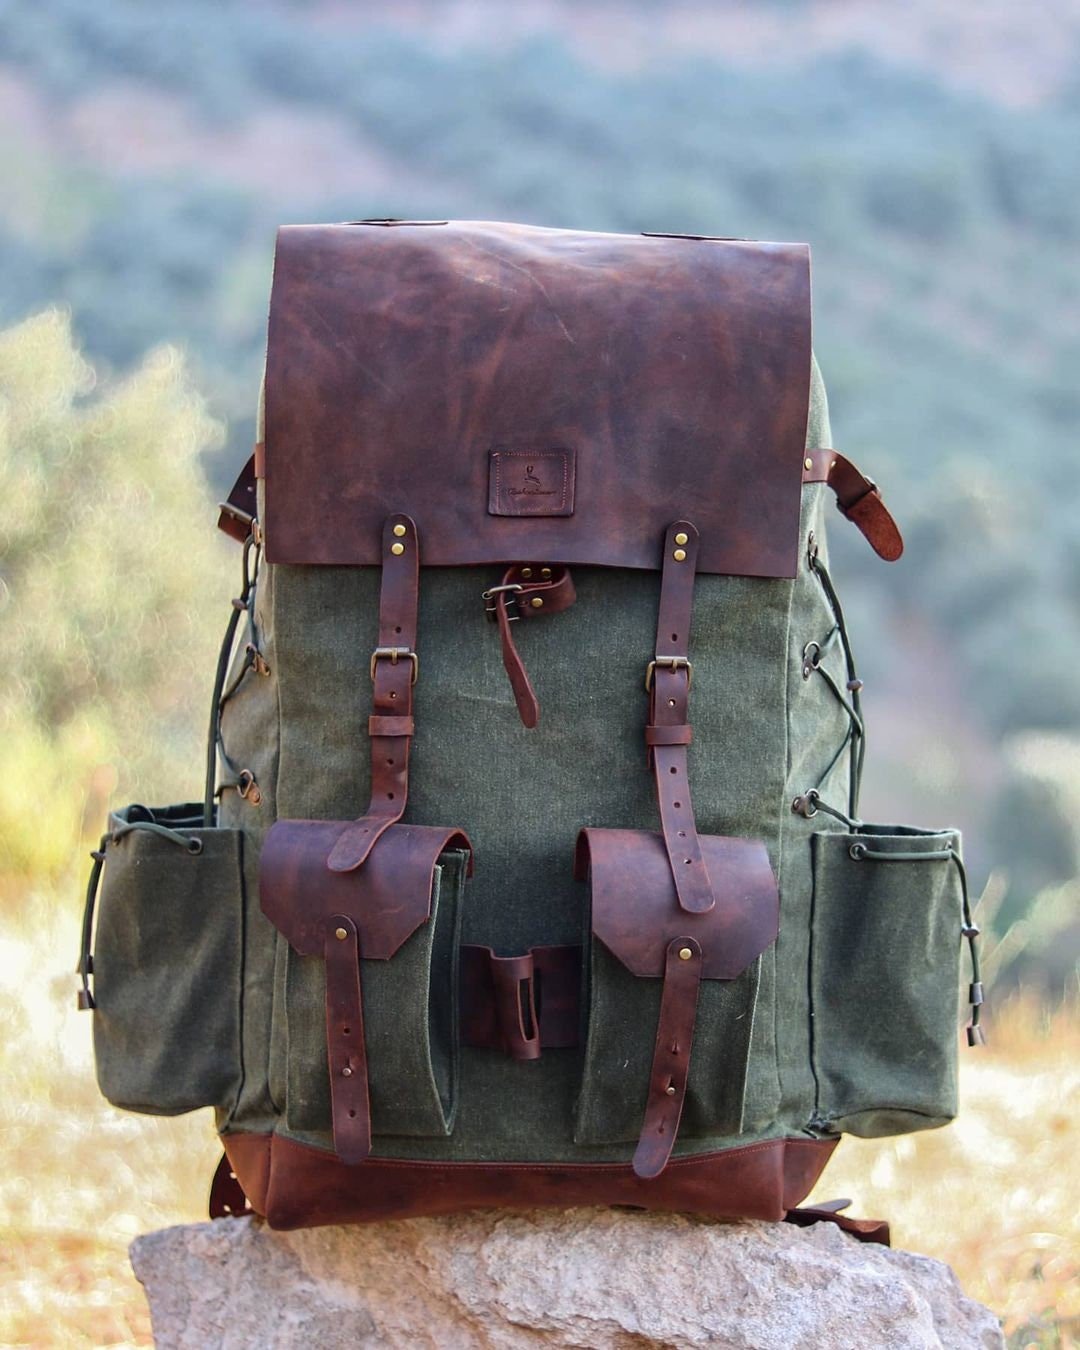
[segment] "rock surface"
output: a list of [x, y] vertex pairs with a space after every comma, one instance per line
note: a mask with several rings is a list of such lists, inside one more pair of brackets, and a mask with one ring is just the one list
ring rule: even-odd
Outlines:
[[277, 1233], [248, 1217], [151, 1232], [132, 1243], [131, 1262], [148, 1295], [157, 1347], [167, 1350], [266, 1347], [270, 1350], [419, 1347], [455, 1350], [513, 1350], [544, 1345], [609, 1350], [656, 1346], [669, 1350], [705, 1346], [734, 1350], [996, 1350], [1005, 1344], [995, 1316], [963, 1295], [951, 1270], [936, 1260], [857, 1242], [828, 1223], [809, 1228], [756, 1223], [725, 1225], [674, 1215], [578, 1210], [513, 1213], [489, 1211], [446, 1218]]

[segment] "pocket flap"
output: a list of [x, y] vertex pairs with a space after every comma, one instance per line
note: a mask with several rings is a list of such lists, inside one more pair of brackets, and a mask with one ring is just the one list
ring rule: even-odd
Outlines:
[[592, 932], [635, 976], [662, 977], [668, 944], [678, 938], [694, 938], [702, 948], [702, 979], [734, 980], [777, 938], [779, 925], [779, 892], [763, 841], [702, 834], [699, 842], [717, 903], [706, 913], [689, 913], [680, 907], [663, 838], [659, 833], [629, 830], [585, 829], [578, 836], [574, 873], [581, 881], [591, 876]]
[[268, 833], [261, 853], [259, 890], [262, 910], [299, 955], [323, 955], [327, 919], [344, 914], [356, 924], [361, 956], [366, 959], [389, 959], [430, 916], [433, 875], [437, 858], [446, 849], [462, 849], [469, 853], [471, 874], [471, 843], [461, 830], [398, 824], [385, 831], [360, 869], [342, 873], [330, 871], [327, 860], [340, 835], [352, 821], [277, 820]]

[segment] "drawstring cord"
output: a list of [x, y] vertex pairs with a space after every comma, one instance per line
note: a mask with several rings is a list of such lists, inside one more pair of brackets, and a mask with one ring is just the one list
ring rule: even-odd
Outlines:
[[[861, 706], [862, 681], [858, 676], [843, 609], [829, 571], [820, 557], [818, 545], [811, 533], [808, 543], [807, 562], [818, 579], [834, 618], [834, 626], [823, 643], [808, 642], [803, 652], [803, 676], [808, 679], [814, 671], [821, 675], [848, 718], [848, 729], [843, 741], [816, 785], [821, 787], [848, 747], [852, 748], [849, 771], [848, 810], [851, 817], [857, 817], [865, 754], [866, 735]], [[821, 663], [821, 659], [838, 638], [842, 648], [846, 673], [846, 689], [850, 696], [850, 702], [833, 676]]]

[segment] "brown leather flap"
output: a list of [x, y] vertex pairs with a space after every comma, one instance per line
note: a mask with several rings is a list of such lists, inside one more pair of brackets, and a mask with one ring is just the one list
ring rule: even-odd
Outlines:
[[661, 834], [634, 830], [584, 829], [578, 836], [574, 870], [578, 879], [591, 879], [592, 932], [635, 976], [662, 977], [669, 943], [678, 938], [696, 938], [703, 955], [702, 978], [727, 980], [737, 977], [778, 937], [780, 894], [762, 841], [709, 835], [699, 837], [716, 904], [707, 912], [689, 913], [679, 906], [668, 855]]
[[357, 927], [361, 957], [368, 959], [389, 959], [429, 917], [434, 868], [440, 853], [449, 849], [464, 849], [471, 855], [471, 843], [460, 830], [397, 824], [386, 830], [360, 870], [341, 873], [331, 871], [326, 864], [330, 853], [349, 821], [277, 820], [268, 833], [261, 852], [259, 880], [260, 901], [263, 912], [300, 955], [323, 955], [327, 920], [333, 915], [347, 915]]
[[700, 571], [794, 577], [811, 362], [809, 258], [805, 245], [614, 235], [479, 222], [440, 224], [291, 226], [279, 233], [270, 313], [266, 386], [265, 544], [272, 563], [376, 564], [383, 520], [404, 511], [417, 520], [427, 565], [467, 565], [526, 559], [655, 569], [666, 525], [690, 512], [701, 533]]

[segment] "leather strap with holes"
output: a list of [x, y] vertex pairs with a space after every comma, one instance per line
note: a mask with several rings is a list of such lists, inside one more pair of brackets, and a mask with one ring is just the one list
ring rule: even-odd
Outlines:
[[687, 521], [674, 522], [665, 534], [655, 655], [646, 679], [650, 700], [645, 737], [656, 786], [663, 839], [668, 854], [680, 907], [691, 913], [709, 912], [715, 902], [697, 831], [689, 787], [687, 747], [691, 740], [688, 710], [691, 675], [689, 644], [693, 592], [699, 537], [697, 529]]
[[[535, 728], [539, 719], [539, 702], [513, 638], [511, 624], [519, 620], [529, 620], [561, 612], [574, 603], [576, 593], [569, 569], [563, 566], [545, 567], [534, 565], [515, 564], [507, 569], [495, 597], [495, 614], [500, 636], [503, 662], [522, 723], [528, 728]], [[517, 612], [512, 616], [509, 611], [512, 604]]]
[[327, 919], [325, 933], [326, 1020], [334, 1149], [344, 1163], [353, 1164], [365, 1161], [371, 1150], [371, 1124], [366, 1047], [364, 1034], [358, 934], [354, 921], [346, 915], [335, 915]]
[[836, 494], [837, 505], [842, 514], [859, 528], [876, 553], [886, 561], [897, 561], [902, 555], [904, 546], [900, 530], [884, 502], [876, 484], [862, 473], [851, 461], [837, 451], [829, 448], [816, 448], [805, 451], [803, 483], [826, 482]]
[[660, 1011], [645, 1113], [640, 1136], [633, 1158], [633, 1170], [638, 1177], [648, 1179], [659, 1176], [669, 1160], [677, 1134], [685, 1100], [702, 967], [702, 949], [694, 938], [675, 938], [667, 947]]
[[370, 662], [373, 693], [368, 729], [371, 740], [371, 797], [367, 812], [343, 831], [328, 859], [330, 870], [343, 873], [361, 866], [384, 831], [403, 817], [407, 802], [409, 749], [415, 726], [413, 716], [413, 687], [419, 670], [416, 649], [419, 595], [419, 549], [416, 525], [409, 516], [395, 512], [384, 523], [382, 542], [383, 556], [380, 601], [378, 643]]

